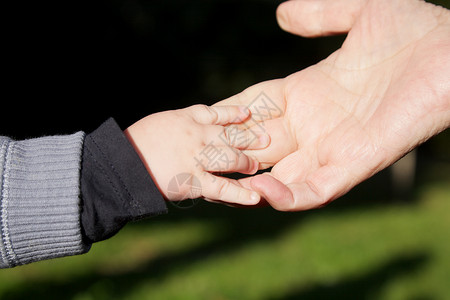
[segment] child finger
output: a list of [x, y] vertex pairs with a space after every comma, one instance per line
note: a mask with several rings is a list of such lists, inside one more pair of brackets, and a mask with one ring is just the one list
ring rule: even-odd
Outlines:
[[260, 197], [258, 193], [251, 190], [246, 189], [239, 185], [237, 181], [227, 178], [216, 176], [209, 173], [205, 173], [205, 178], [202, 183], [202, 196], [206, 198], [211, 199], [232, 203], [240, 204], [245, 205], [255, 205], [260, 201]]
[[240, 126], [236, 126], [232, 125], [224, 128], [222, 136], [227, 145], [238, 149], [245, 150], [265, 149], [270, 143], [270, 137], [266, 131], [256, 130], [259, 128], [247, 128]]
[[201, 161], [204, 171], [213, 172], [220, 172], [225, 173], [236, 172], [244, 174], [252, 174], [256, 173], [259, 167], [259, 163], [253, 158], [249, 156], [244, 154], [240, 151], [232, 148], [228, 146], [216, 146], [211, 144], [202, 151]]
[[199, 105], [195, 105], [191, 107], [193, 116], [196, 121], [202, 124], [209, 125], [224, 125], [232, 123], [238, 123], [242, 122], [248, 118], [250, 114], [250, 111], [247, 107], [243, 106], [234, 105], [230, 106], [213, 106]]
[[205, 128], [205, 132], [203, 140], [205, 144], [209, 144], [212, 141], [217, 144], [234, 148], [235, 151], [242, 150], [257, 150], [264, 149], [269, 146], [271, 139], [267, 131], [261, 130], [257, 127], [250, 128], [238, 125], [223, 126], [217, 125], [212, 125]]

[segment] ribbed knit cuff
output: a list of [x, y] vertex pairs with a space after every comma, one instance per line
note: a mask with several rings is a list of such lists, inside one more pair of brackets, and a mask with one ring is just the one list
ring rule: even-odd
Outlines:
[[82, 239], [80, 221], [80, 189], [79, 185], [81, 154], [84, 137], [84, 132], [79, 132], [72, 135], [62, 136], [55, 136], [19, 141], [15, 141], [4, 139], [0, 146], [0, 157], [3, 167], [0, 171], [1, 181], [1, 240], [0, 247], [1, 253], [0, 267], [5, 268], [41, 260], [84, 253], [89, 249], [88, 245], [83, 244]]

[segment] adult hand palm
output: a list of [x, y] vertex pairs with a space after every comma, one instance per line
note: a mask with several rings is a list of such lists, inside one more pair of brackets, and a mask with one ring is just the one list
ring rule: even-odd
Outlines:
[[287, 31], [306, 36], [313, 36], [350, 31], [342, 47], [320, 63], [282, 79], [265, 82], [249, 88], [240, 94], [225, 100], [221, 104], [248, 104], [262, 91], [285, 112], [278, 118], [263, 122], [271, 137], [271, 144], [267, 149], [250, 152], [263, 162], [263, 166], [274, 165], [270, 173], [241, 180], [242, 185], [250, 186], [261, 194], [274, 208], [281, 210], [301, 210], [319, 207], [344, 194], [357, 184], [394, 162], [417, 145], [450, 126], [450, 18], [448, 10], [417, 0], [356, 0], [316, 1], [299, 0], [284, 2], [278, 9], [279, 24]]

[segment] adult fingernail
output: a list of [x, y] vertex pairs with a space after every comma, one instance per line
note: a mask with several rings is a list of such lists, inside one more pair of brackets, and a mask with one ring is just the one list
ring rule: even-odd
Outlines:
[[279, 7], [276, 12], [276, 17], [279, 27], [283, 29], [283, 30], [287, 30], [286, 29], [288, 25], [288, 21], [286, 16], [284, 12], [285, 11], [279, 8], [281, 7]]

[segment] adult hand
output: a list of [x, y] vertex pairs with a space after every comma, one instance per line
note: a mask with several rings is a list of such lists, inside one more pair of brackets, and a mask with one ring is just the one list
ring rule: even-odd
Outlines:
[[[251, 87], [239, 94], [218, 103], [222, 105], [249, 105], [262, 92], [282, 110], [281, 116], [264, 122], [264, 129], [271, 135], [271, 144], [267, 149], [249, 153], [260, 160], [262, 168], [273, 165], [272, 172], [241, 180], [242, 186], [250, 186], [259, 193], [277, 210], [303, 210], [319, 207], [343, 195], [356, 185], [393, 163], [416, 146], [450, 126], [450, 11], [419, 0], [296, 0], [282, 3], [277, 10], [277, 19], [283, 29], [292, 33], [308, 37], [349, 32], [342, 47], [320, 63], [282, 79], [264, 82]], [[253, 120], [246, 126], [258, 126], [262, 120]]]

